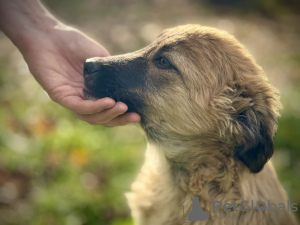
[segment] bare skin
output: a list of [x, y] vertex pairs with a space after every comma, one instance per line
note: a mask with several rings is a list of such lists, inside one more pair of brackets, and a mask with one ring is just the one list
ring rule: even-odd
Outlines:
[[103, 98], [96, 101], [88, 100], [84, 100], [82, 94], [83, 84], [83, 65], [86, 59], [97, 56], [104, 57], [109, 55], [108, 51], [102, 46], [76, 29], [71, 28], [65, 25], [52, 16], [41, 4], [38, 0], [0, 0], [0, 28], [21, 52], [32, 74], [49, 95], [52, 100], [77, 114], [79, 118], [91, 124], [101, 124], [107, 126], [118, 126], [130, 123], [135, 123], [140, 121], [140, 117], [136, 112], [126, 113], [127, 107], [123, 102], [116, 102], [110, 98]]

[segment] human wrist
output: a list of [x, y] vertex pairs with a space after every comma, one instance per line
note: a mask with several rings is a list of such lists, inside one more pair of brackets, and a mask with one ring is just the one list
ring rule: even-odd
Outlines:
[[11, 40], [20, 50], [24, 49], [28, 45], [33, 42], [37, 39], [52, 31], [54, 27], [61, 23], [50, 14], [41, 4], [38, 0], [0, 0], [0, 28]]

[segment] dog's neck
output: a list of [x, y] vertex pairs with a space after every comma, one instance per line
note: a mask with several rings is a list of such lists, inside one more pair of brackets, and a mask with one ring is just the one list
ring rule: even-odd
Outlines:
[[229, 145], [220, 141], [216, 141], [215, 137], [211, 138], [208, 136], [204, 138], [192, 137], [177, 138], [172, 141], [168, 140], [168, 145], [163, 143], [155, 144], [155, 149], [164, 157], [169, 167], [174, 183], [184, 195], [197, 196], [203, 201], [208, 202], [212, 202], [212, 200], [217, 200], [221, 194], [224, 198], [224, 193], [228, 193], [230, 200], [238, 200], [239, 196], [239, 187], [238, 183], [239, 179], [239, 175], [237, 171], [241, 170], [239, 163], [235, 161], [231, 155], [232, 149], [230, 149]]

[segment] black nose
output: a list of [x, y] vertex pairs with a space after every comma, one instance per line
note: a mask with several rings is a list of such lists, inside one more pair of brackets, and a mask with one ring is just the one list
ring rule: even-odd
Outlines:
[[85, 62], [84, 67], [84, 74], [91, 74], [98, 71], [99, 67], [97, 63], [95, 62]]

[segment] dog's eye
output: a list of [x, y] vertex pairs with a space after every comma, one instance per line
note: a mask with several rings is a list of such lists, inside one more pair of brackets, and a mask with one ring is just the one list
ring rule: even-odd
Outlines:
[[156, 64], [157, 64], [159, 68], [164, 69], [168, 69], [172, 67], [171, 63], [170, 63], [166, 57], [162, 56], [156, 60]]
[[169, 62], [165, 59], [167, 58], [161, 57], [160, 61], [159, 62], [160, 66], [164, 67], [168, 67], [169, 66]]

